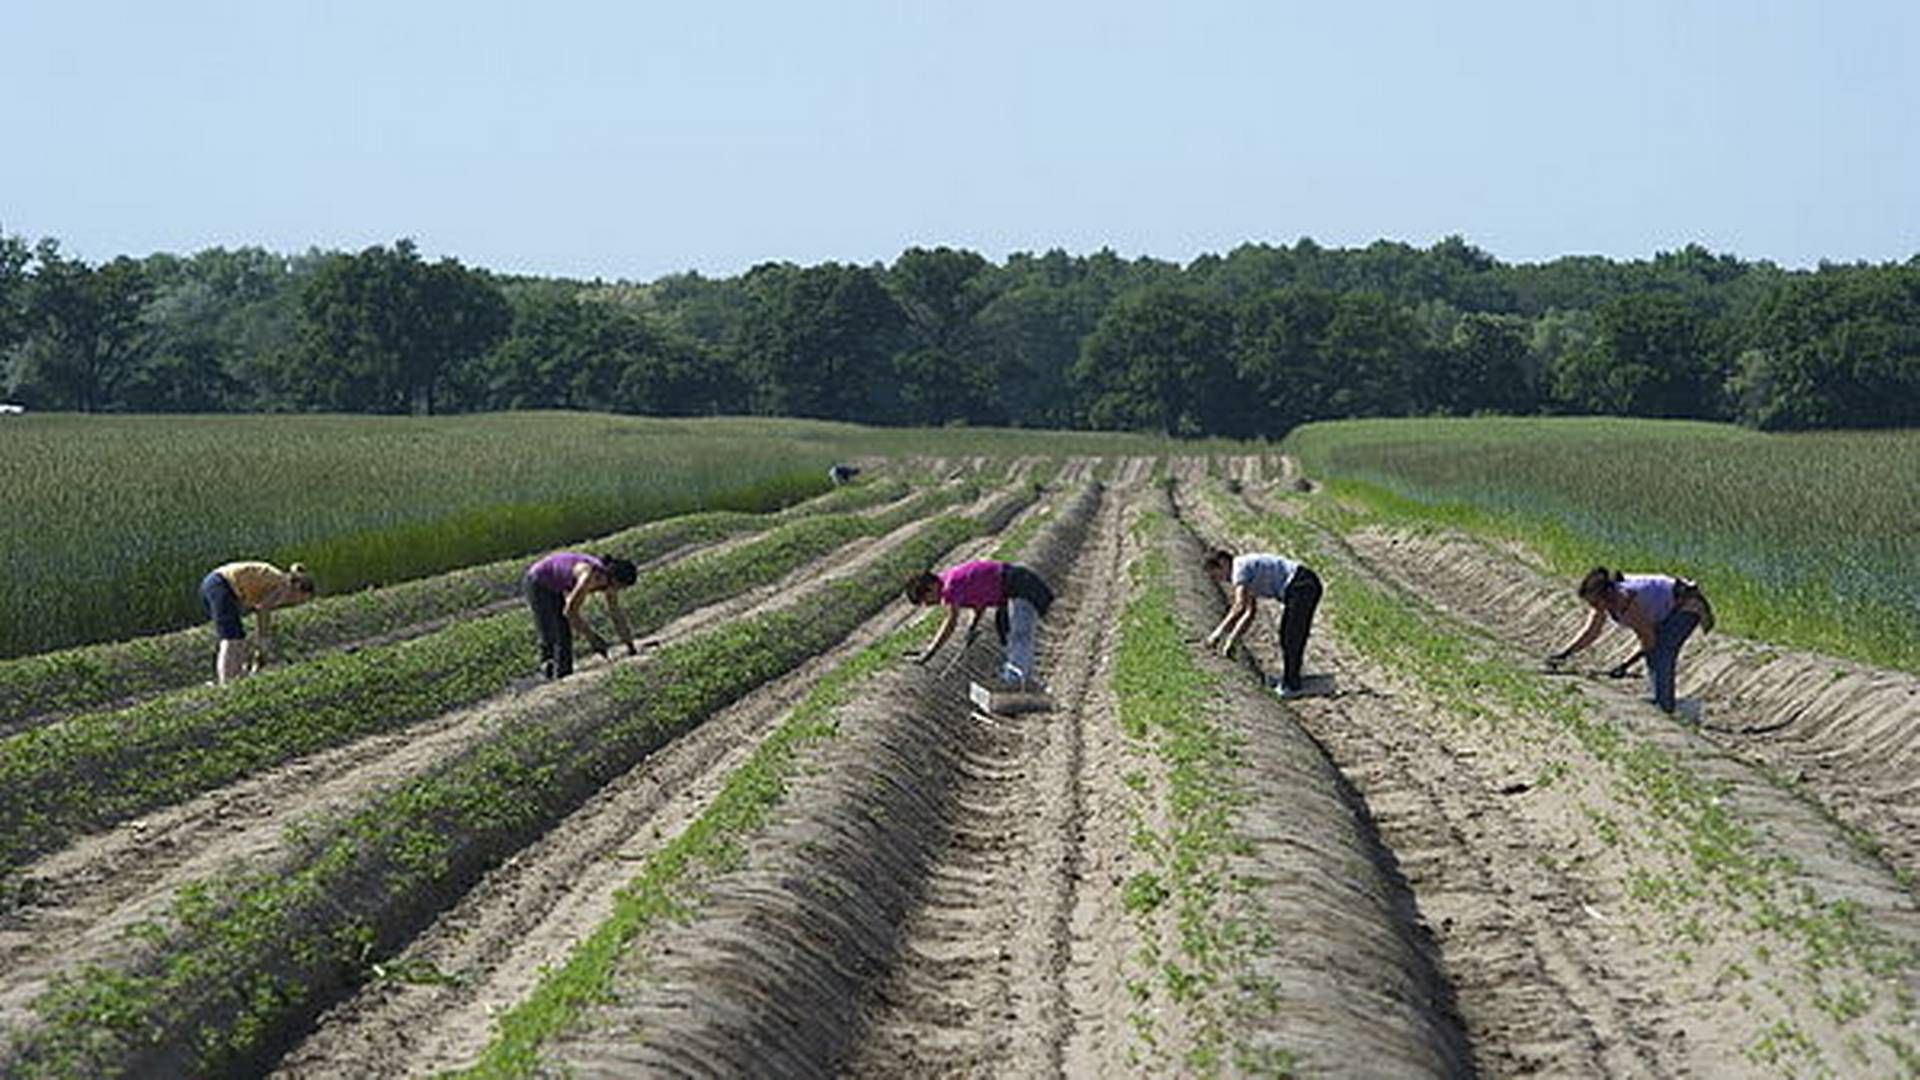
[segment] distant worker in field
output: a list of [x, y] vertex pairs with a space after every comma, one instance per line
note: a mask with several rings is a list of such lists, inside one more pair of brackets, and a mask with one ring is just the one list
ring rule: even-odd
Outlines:
[[995, 610], [995, 628], [1006, 654], [998, 678], [1009, 689], [1036, 689], [1042, 685], [1035, 675], [1034, 664], [1036, 623], [1049, 611], [1055, 596], [1046, 581], [1036, 572], [1020, 564], [981, 559], [960, 564], [941, 572], [923, 572], [910, 580], [904, 593], [912, 603], [924, 606], [945, 605], [945, 619], [927, 648], [913, 657], [916, 663], [927, 663], [951, 637], [964, 608], [974, 613], [965, 638], [969, 644], [974, 638], [982, 614], [989, 609]]
[[1655, 574], [1629, 575], [1597, 566], [1583, 578], [1576, 593], [1591, 609], [1585, 626], [1574, 640], [1548, 657], [1550, 663], [1559, 664], [1597, 640], [1609, 620], [1633, 631], [1640, 647], [1608, 672], [1615, 678], [1628, 677], [1632, 664], [1645, 658], [1655, 706], [1668, 713], [1674, 712], [1677, 659], [1681, 647], [1696, 628], [1713, 629], [1712, 609], [1699, 585], [1687, 579]]
[[[272, 645], [270, 611], [302, 603], [315, 596], [315, 582], [305, 566], [296, 562], [286, 571], [263, 561], [236, 561], [222, 565], [206, 575], [199, 586], [203, 605], [220, 639], [216, 660], [216, 682], [224, 686], [260, 669], [270, 660]], [[256, 614], [257, 639], [249, 644], [242, 618], [247, 612]]]
[[627, 559], [558, 551], [541, 558], [527, 569], [523, 583], [524, 594], [532, 611], [538, 635], [541, 673], [551, 680], [565, 677], [573, 671], [573, 636], [576, 631], [586, 639], [594, 651], [604, 657], [608, 646], [585, 619], [584, 602], [595, 592], [603, 596], [607, 611], [626, 645], [628, 656], [638, 655], [629, 622], [617, 599], [619, 592], [637, 581], [637, 567]]
[[829, 478], [834, 486], [843, 486], [851, 482], [861, 471], [858, 467], [844, 463], [836, 463], [829, 469]]
[[1283, 607], [1278, 623], [1278, 637], [1282, 660], [1282, 673], [1277, 690], [1282, 697], [1294, 697], [1304, 692], [1303, 663], [1314, 615], [1323, 592], [1322, 583], [1310, 568], [1275, 553], [1250, 553], [1237, 556], [1221, 548], [1207, 553], [1203, 563], [1209, 578], [1231, 588], [1230, 608], [1204, 642], [1229, 656], [1253, 623], [1260, 599], [1277, 600]]

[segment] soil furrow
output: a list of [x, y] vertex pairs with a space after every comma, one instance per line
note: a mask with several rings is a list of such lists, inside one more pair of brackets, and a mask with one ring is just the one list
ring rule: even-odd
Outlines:
[[988, 734], [977, 744], [1004, 765], [988, 776], [961, 770], [954, 798], [961, 824], [929, 871], [929, 883], [916, 910], [902, 929], [901, 960], [875, 990], [864, 1039], [844, 1071], [851, 1076], [896, 1076], [908, 1071], [943, 1075], [1000, 1070], [1027, 1074], [1060, 1072], [1071, 1028], [1073, 1007], [1066, 986], [1077, 892], [1086, 872], [1082, 833], [1088, 786], [1118, 784], [1117, 773], [1089, 774], [1085, 768], [1085, 738], [1099, 657], [1107, 652], [1121, 592], [1111, 586], [1120, 571], [1121, 511], [1129, 495], [1123, 487], [1109, 494], [1060, 588], [1061, 598], [1048, 620], [1040, 670], [1048, 673], [1055, 711], [1018, 720], [987, 722]]
[[[1659, 1034], [1641, 1029], [1634, 1016], [1641, 996], [1630, 986], [1602, 975], [1598, 949], [1566, 929], [1566, 899], [1577, 893], [1540, 864], [1541, 843], [1503, 805], [1498, 792], [1512, 777], [1484, 775], [1476, 755], [1428, 730], [1437, 718], [1413, 690], [1356, 657], [1322, 617], [1312, 642], [1309, 669], [1331, 674], [1341, 696], [1293, 702], [1288, 710], [1339, 768], [1410, 886], [1421, 920], [1440, 950], [1440, 962], [1465, 1025], [1476, 1071], [1487, 1075], [1546, 1074], [1594, 1076], [1661, 1075], [1644, 1047]], [[1201, 499], [1183, 499], [1183, 510], [1216, 541], [1252, 543], [1231, 533]], [[1255, 648], [1269, 670], [1278, 670], [1265, 627]]]
[[[1729, 754], [1767, 770], [1871, 840], [1887, 864], [1910, 883], [1920, 882], [1920, 742], [1920, 677], [1717, 634], [1696, 634], [1683, 653], [1678, 686], [1705, 736]], [[1537, 564], [1459, 536], [1428, 537], [1387, 530], [1362, 530], [1349, 539], [1368, 567], [1454, 614], [1488, 628], [1506, 642], [1539, 652], [1558, 646], [1577, 628], [1581, 612], [1570, 585], [1544, 576]], [[1602, 657], [1625, 651], [1618, 632], [1598, 644], [1592, 655]], [[1621, 684], [1627, 694], [1639, 690], [1641, 679]]]
[[[953, 672], [898, 668], [869, 683], [865, 701], [837, 711], [841, 735], [821, 752], [817, 770], [792, 785], [784, 820], [760, 836], [742, 868], [709, 883], [690, 927], [661, 933], [648, 949], [627, 956], [616, 978], [615, 1003], [591, 1011], [583, 1029], [550, 1043], [545, 1059], [582, 1076], [682, 1069], [695, 1060], [704, 1072], [810, 1074], [832, 1069], [846, 1058], [863, 1028], [867, 993], [896, 961], [904, 921], [926, 886], [927, 874], [957, 831], [973, 828], [978, 845], [999, 842], [963, 820], [953, 798], [967, 786], [961, 768], [992, 774], [1018, 730], [972, 720], [965, 698], [966, 681], [989, 671], [989, 649], [981, 648]], [[1023, 560], [1061, 581], [1092, 507], [1084, 499], [1054, 517]]]
[[[2, 937], [4, 982], [0, 982], [0, 1015], [10, 1026], [54, 974], [88, 961], [111, 965], [138, 950], [127, 929], [163, 913], [182, 883], [219, 877], [242, 866], [255, 870], [292, 856], [299, 823], [368, 800], [461, 754], [528, 709], [567, 712], [566, 700], [593, 695], [597, 681], [618, 664], [588, 662], [574, 678], [551, 685], [528, 679], [519, 693], [434, 719], [427, 725], [318, 754], [147, 817], [140, 825], [118, 828], [68, 848], [28, 868], [30, 902], [8, 914]], [[662, 629], [663, 636], [679, 638], [715, 628], [759, 610], [780, 606], [827, 571], [862, 567], [885, 551], [910, 525], [884, 539], [863, 538], [775, 583], [685, 615]]]
[[320, 1019], [315, 1032], [284, 1057], [274, 1075], [292, 1078], [421, 1075], [462, 1067], [474, 1058], [493, 1034], [493, 1016], [523, 999], [545, 970], [563, 963], [570, 948], [608, 916], [616, 893], [645, 859], [668, 844], [699, 816], [731, 773], [825, 673], [893, 630], [909, 613], [903, 608], [881, 612], [839, 645], [723, 711], [651, 756], [481, 881], [388, 965], [402, 976], [371, 983]]

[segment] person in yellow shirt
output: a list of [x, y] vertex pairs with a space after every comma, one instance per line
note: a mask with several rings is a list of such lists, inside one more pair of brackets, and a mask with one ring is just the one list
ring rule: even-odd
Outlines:
[[[258, 669], [268, 661], [271, 648], [270, 611], [308, 601], [315, 593], [315, 581], [305, 566], [296, 562], [286, 571], [262, 561], [233, 561], [217, 568], [204, 577], [200, 589], [203, 603], [220, 639], [216, 663], [217, 684], [224, 686]], [[256, 614], [257, 641], [248, 643], [242, 615], [250, 611]]]

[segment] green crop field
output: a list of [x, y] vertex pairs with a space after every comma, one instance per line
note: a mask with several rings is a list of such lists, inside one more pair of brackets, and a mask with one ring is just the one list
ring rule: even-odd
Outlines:
[[200, 617], [195, 585], [207, 570], [229, 559], [252, 557], [311, 565], [326, 592], [410, 578], [694, 509], [766, 510], [825, 488], [826, 450], [779, 437], [743, 438], [738, 427], [553, 414], [467, 418], [21, 416], [0, 427], [0, 501], [10, 508], [0, 523], [0, 547], [9, 571], [0, 581], [0, 655], [13, 655], [183, 625]]
[[[734, 418], [669, 420], [573, 413], [524, 413], [455, 417], [30, 415], [0, 423], [0, 553], [8, 572], [0, 580], [0, 658], [187, 626], [203, 617], [195, 587], [206, 570], [235, 558], [257, 558], [312, 567], [325, 594], [390, 583], [531, 551], [692, 510], [766, 510], [824, 490], [826, 469], [835, 460], [856, 456], [992, 456], [1167, 452], [1176, 443], [1134, 436], [975, 429], [878, 429], [838, 423]], [[1239, 447], [1215, 443], [1179, 448], [1189, 454]]]
[[1286, 440], [1311, 475], [1331, 480], [1337, 491], [1423, 518], [1522, 538], [1570, 576], [1593, 564], [1682, 573], [1708, 583], [1726, 627], [1756, 637], [1920, 671], [1920, 432], [1763, 434], [1728, 426], [1685, 422], [1572, 418], [1357, 421], [1307, 425]]

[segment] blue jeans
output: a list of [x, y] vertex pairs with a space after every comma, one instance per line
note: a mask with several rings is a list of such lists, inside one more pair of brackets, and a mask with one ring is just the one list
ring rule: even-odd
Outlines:
[[1699, 615], [1691, 611], [1674, 611], [1656, 626], [1655, 641], [1646, 658], [1655, 704], [1663, 711], [1672, 712], [1675, 706], [1675, 683], [1678, 654], [1683, 644], [1700, 622]]
[[243, 620], [243, 610], [240, 602], [227, 580], [216, 571], [208, 573], [202, 580], [199, 590], [203, 605], [221, 640], [244, 640], [246, 636]]
[[1008, 601], [1010, 627], [1006, 641], [1005, 659], [1000, 674], [1002, 680], [1011, 683], [1024, 683], [1034, 680], [1035, 626], [1038, 616], [1036, 605], [1023, 598], [1015, 597]]

